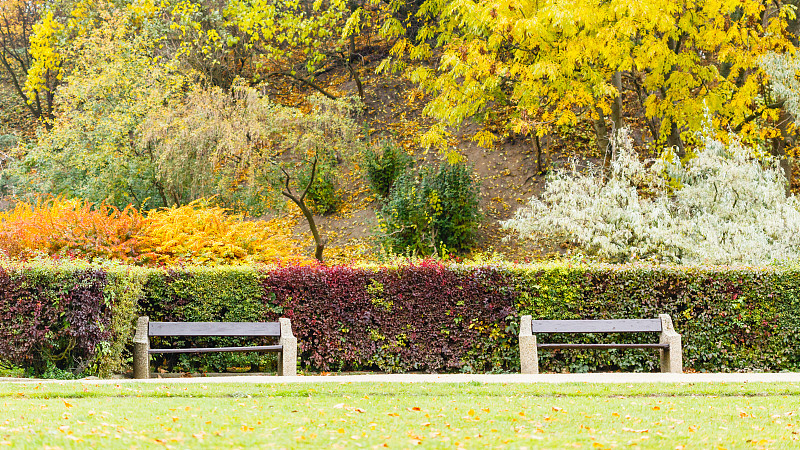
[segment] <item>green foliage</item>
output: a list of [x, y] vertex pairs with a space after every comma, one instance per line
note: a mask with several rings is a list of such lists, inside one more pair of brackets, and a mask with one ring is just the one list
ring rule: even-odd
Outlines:
[[150, 272], [146, 269], [128, 266], [118, 266], [110, 263], [105, 266], [108, 276], [104, 292], [104, 301], [111, 306], [111, 313], [110, 326], [111, 338], [99, 346], [95, 371], [98, 376], [106, 378], [114, 374], [122, 373], [127, 369], [126, 362], [132, 359], [131, 345], [132, 337], [139, 311], [138, 303], [144, 296], [144, 288]]
[[[265, 295], [260, 283], [262, 275], [259, 271], [246, 267], [222, 267], [214, 269], [193, 268], [176, 271], [149, 271], [143, 297], [139, 304], [139, 312], [155, 321], [220, 321], [251, 322], [277, 320], [276, 309], [268, 302], [271, 296]], [[276, 367], [274, 355], [250, 353], [213, 353], [200, 356], [167, 354], [157, 356], [152, 366], [185, 371], [209, 371], [224, 372], [230, 367], [250, 367], [254, 370], [271, 370]], [[165, 338], [151, 341], [155, 346], [236, 346], [259, 345], [257, 339], [231, 338]]]
[[117, 12], [98, 27], [75, 38], [71, 44], [80, 51], [70, 58], [70, 71], [64, 78], [64, 86], [58, 91], [55, 116], [50, 129], [40, 135], [35, 146], [16, 169], [24, 175], [25, 184], [20, 190], [57, 194], [85, 199], [98, 203], [104, 201], [121, 209], [132, 203], [139, 207], [147, 201], [152, 206], [168, 206], [162, 202], [164, 187], [157, 170], [158, 162], [152, 150], [138, 145], [140, 127], [149, 113], [161, 105], [175, 99], [182, 88], [184, 76], [152, 61], [152, 53], [158, 38], [146, 30], [137, 29], [127, 14]]
[[[685, 367], [703, 371], [773, 370], [777, 367], [797, 367], [800, 363], [797, 350], [786, 347], [793, 334], [800, 330], [800, 321], [794, 312], [800, 303], [796, 294], [790, 292], [799, 281], [797, 269], [753, 268], [700, 268], [644, 266], [568, 266], [554, 265], [532, 273], [523, 268], [514, 271], [515, 288], [524, 301], [518, 312], [542, 319], [580, 319], [651, 318], [663, 313], [670, 314], [677, 330], [683, 337]], [[548, 370], [593, 371], [603, 367], [629, 371], [651, 371], [657, 369], [659, 362], [650, 351], [606, 351], [578, 352], [565, 350], [540, 354], [540, 364]], [[539, 342], [562, 342], [555, 339], [566, 339], [570, 342], [644, 342], [647, 338], [624, 335], [600, 336], [540, 336]]]
[[400, 175], [404, 173], [411, 163], [411, 157], [399, 146], [391, 140], [385, 140], [377, 144], [366, 148], [363, 154], [363, 160], [364, 168], [368, 181], [373, 192], [383, 199], [387, 198], [395, 181]]
[[0, 137], [0, 150], [7, 150], [16, 146], [19, 141], [18, 137], [12, 134], [2, 134]]
[[[307, 197], [310, 207], [315, 214], [326, 215], [336, 212], [342, 201], [339, 185], [338, 163], [335, 159], [334, 155], [319, 148], [317, 154], [319, 158], [314, 179], [311, 183], [307, 193]], [[298, 177], [298, 185], [303, 186], [308, 184], [311, 173], [310, 168], [306, 171], [303, 171]]]
[[80, 374], [76, 374], [68, 370], [65, 370], [60, 368], [50, 361], [48, 361], [45, 370], [40, 375], [41, 378], [61, 380], [72, 380], [78, 378]]
[[472, 244], [480, 218], [478, 201], [479, 187], [470, 167], [463, 162], [450, 163], [444, 160], [435, 171], [423, 166], [418, 175], [404, 174], [398, 178], [390, 194], [388, 204], [379, 212], [384, 242], [395, 252], [411, 252], [427, 255], [450, 251], [461, 252], [468, 250]]

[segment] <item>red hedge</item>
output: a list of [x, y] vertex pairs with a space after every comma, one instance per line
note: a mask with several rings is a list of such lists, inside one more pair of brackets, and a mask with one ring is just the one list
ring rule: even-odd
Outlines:
[[302, 354], [308, 365], [324, 370], [376, 368], [387, 371], [457, 371], [467, 367], [471, 370], [491, 370], [492, 354], [483, 355], [476, 360], [473, 350], [492, 339], [492, 330], [499, 326], [505, 327], [506, 319], [514, 315], [513, 291], [504, 275], [496, 271], [480, 270], [457, 272], [434, 263], [424, 263], [418, 266], [373, 270], [344, 267], [290, 267], [269, 272], [263, 282], [264, 290], [275, 294], [274, 302], [283, 307], [283, 315], [291, 319], [295, 333], [302, 345]]
[[89, 366], [96, 355], [97, 346], [110, 338], [111, 308], [107, 305], [103, 293], [106, 282], [106, 274], [99, 270], [58, 271], [36, 270], [10, 271], [0, 266], [0, 358], [16, 365], [43, 370], [47, 364], [57, 362], [66, 368], [81, 372]]

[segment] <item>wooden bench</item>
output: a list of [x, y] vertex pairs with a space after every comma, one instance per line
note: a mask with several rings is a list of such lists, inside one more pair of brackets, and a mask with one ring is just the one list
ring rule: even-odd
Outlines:
[[[522, 316], [519, 337], [521, 364], [521, 370], [523, 374], [539, 374], [538, 361], [538, 349], [570, 348], [579, 349], [645, 348], [658, 349], [660, 354], [660, 360], [661, 372], [682, 373], [682, 359], [681, 336], [675, 332], [670, 316], [662, 313], [657, 319], [588, 320], [532, 320], [532, 316], [528, 315]], [[576, 344], [554, 343], [537, 343], [535, 333], [637, 333], [639, 332], [656, 332], [660, 333], [659, 343], [645, 344]]]
[[[291, 324], [289, 318], [280, 318], [278, 322], [150, 322], [147, 316], [138, 317], [137, 327], [134, 339], [134, 378], [145, 379], [150, 377], [149, 358], [150, 354], [165, 353], [196, 353], [219, 352], [277, 352], [281, 354], [278, 360], [278, 375], [285, 376], [296, 376], [297, 339], [292, 334]], [[150, 340], [152, 336], [226, 336], [249, 337], [278, 337], [278, 345], [238, 347], [150, 349]]]

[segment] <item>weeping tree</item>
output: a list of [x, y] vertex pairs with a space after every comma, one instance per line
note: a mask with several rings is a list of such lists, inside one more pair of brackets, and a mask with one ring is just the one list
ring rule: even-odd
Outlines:
[[167, 107], [153, 113], [146, 122], [140, 146], [148, 148], [157, 155], [157, 172], [171, 200], [177, 204], [215, 195], [228, 206], [258, 214], [280, 206], [279, 198], [287, 198], [300, 209], [307, 221], [316, 245], [315, 258], [321, 261], [326, 240], [317, 227], [313, 212], [328, 213], [335, 207], [336, 185], [340, 163], [358, 152], [361, 144], [355, 114], [361, 109], [357, 100], [351, 98], [334, 100], [319, 96], [309, 98], [309, 112], [275, 104], [255, 89], [237, 86], [230, 94], [219, 88], [199, 88], [190, 94], [181, 108]]

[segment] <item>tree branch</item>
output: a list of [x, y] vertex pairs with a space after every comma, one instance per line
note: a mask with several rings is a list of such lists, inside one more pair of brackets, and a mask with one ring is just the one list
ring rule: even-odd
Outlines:
[[737, 133], [743, 128], [743, 126], [747, 123], [755, 119], [761, 115], [765, 110], [770, 109], [776, 109], [781, 108], [785, 105], [785, 100], [781, 100], [781, 101], [764, 106], [760, 108], [752, 114], [744, 118], [740, 124], [732, 130]]
[[328, 98], [332, 100], [336, 100], [338, 98], [328, 92], [324, 89], [313, 82], [297, 76], [293, 74], [284, 72], [274, 72], [267, 75], [268, 77], [281, 76], [289, 78], [302, 83], [318, 91], [324, 95]]
[[312, 164], [312, 169], [310, 177], [308, 182], [300, 198], [302, 202], [312, 185], [315, 177], [318, 159], [317, 154], [315, 150], [314, 160]]

